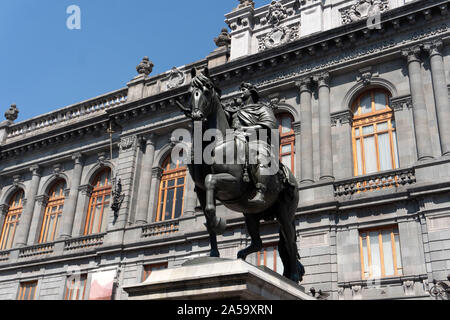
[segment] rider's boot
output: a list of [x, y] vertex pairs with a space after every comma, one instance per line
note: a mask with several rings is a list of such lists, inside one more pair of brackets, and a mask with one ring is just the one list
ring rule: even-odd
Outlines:
[[264, 205], [265, 203], [265, 194], [267, 189], [267, 185], [266, 181], [268, 177], [269, 176], [262, 175], [261, 172], [264, 166], [260, 165], [259, 164], [258, 168], [253, 176], [255, 183], [256, 190], [256, 194], [255, 197], [247, 202], [251, 205]]
[[249, 204], [252, 205], [264, 205], [265, 203], [265, 198], [264, 194], [267, 188], [266, 187], [266, 186], [260, 183], [257, 183], [256, 186], [256, 194], [254, 198], [248, 201]]

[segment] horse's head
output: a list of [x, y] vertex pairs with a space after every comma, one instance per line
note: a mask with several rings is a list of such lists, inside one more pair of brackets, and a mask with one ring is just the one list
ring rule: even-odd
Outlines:
[[217, 90], [212, 82], [209, 78], [208, 69], [206, 69], [201, 73], [197, 75], [197, 71], [193, 68], [191, 72], [193, 81], [189, 90], [189, 105], [191, 109], [191, 116], [194, 121], [206, 121], [209, 116], [213, 113], [214, 109], [214, 99], [217, 95]]

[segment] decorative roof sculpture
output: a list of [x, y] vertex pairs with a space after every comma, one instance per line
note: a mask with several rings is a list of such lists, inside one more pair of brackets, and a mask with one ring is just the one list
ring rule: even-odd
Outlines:
[[12, 104], [10, 108], [6, 111], [4, 115], [7, 120], [11, 121], [11, 122], [16, 120], [18, 117], [19, 111], [16, 105], [14, 104]]
[[218, 47], [229, 46], [231, 43], [231, 37], [229, 33], [227, 28], [223, 28], [221, 31], [220, 35], [216, 38], [215, 37], [214, 41], [217, 46]]
[[136, 69], [139, 74], [144, 74], [147, 76], [152, 72], [154, 65], [149, 59], [149, 57], [145, 56], [141, 62], [136, 68]]
[[272, 3], [270, 4], [268, 13], [266, 18], [268, 22], [268, 23], [272, 24], [276, 26], [280, 24], [282, 20], [286, 18], [287, 16], [287, 11], [283, 4], [279, 1], [272, 1]]
[[389, 4], [388, 0], [359, 0], [353, 5], [349, 9], [342, 11], [342, 24], [348, 24], [383, 12], [389, 10]]
[[245, 7], [249, 7], [249, 6], [253, 8], [254, 8], [255, 5], [253, 0], [239, 0], [240, 3], [236, 9], [240, 9]]

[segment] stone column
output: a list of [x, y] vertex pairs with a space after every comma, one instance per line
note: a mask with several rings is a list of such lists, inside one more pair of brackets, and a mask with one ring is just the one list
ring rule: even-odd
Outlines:
[[72, 180], [68, 197], [65, 201], [64, 206], [62, 217], [62, 226], [59, 237], [61, 239], [69, 239], [72, 235], [72, 231], [74, 223], [75, 215], [77, 204], [79, 192], [79, 188], [83, 169], [83, 159], [81, 153], [77, 153], [72, 155], [72, 159], [74, 160], [74, 166], [72, 174]]
[[136, 218], [135, 220], [137, 224], [144, 224], [148, 223], [148, 212], [150, 196], [152, 188], [152, 170], [154, 161], [155, 149], [154, 134], [149, 134], [142, 137], [145, 141], [145, 153], [143, 159], [142, 173], [140, 180], [140, 188], [139, 195]]
[[437, 40], [430, 43], [425, 44], [424, 48], [429, 53], [435, 101], [439, 130], [440, 141], [441, 145], [442, 155], [450, 155], [450, 104], [448, 96], [448, 91], [445, 73], [445, 69], [442, 52], [443, 44], [441, 40]]
[[26, 246], [33, 214], [39, 185], [41, 177], [39, 165], [34, 165], [29, 168], [32, 173], [32, 179], [30, 184], [27, 190], [25, 195], [27, 199], [27, 202], [24, 208], [23, 213], [20, 218], [19, 224], [17, 230], [15, 242], [15, 246], [20, 246], [18, 247]]
[[152, 178], [151, 180], [154, 187], [149, 199], [147, 217], [147, 221], [149, 222], [153, 222], [156, 218], [156, 212], [158, 205], [159, 184], [162, 176], [163, 169], [159, 167], [157, 167], [152, 169]]
[[410, 87], [412, 99], [414, 120], [416, 142], [417, 146], [418, 158], [419, 161], [427, 160], [433, 158], [432, 153], [431, 139], [428, 125], [429, 125], [428, 121], [427, 110], [425, 102], [421, 72], [421, 62], [418, 56], [420, 52], [420, 47], [416, 46], [409, 48], [402, 51], [402, 55], [407, 58]]
[[312, 119], [312, 93], [311, 86], [312, 82], [310, 77], [306, 77], [296, 82], [296, 84], [300, 90], [300, 107], [301, 129], [301, 183], [310, 183], [314, 182], [313, 175], [313, 164]]
[[330, 108], [330, 98], [329, 73], [324, 73], [315, 77], [315, 79], [318, 83], [319, 109], [319, 128], [320, 150], [320, 180], [334, 180], [333, 170], [332, 151], [331, 121]]

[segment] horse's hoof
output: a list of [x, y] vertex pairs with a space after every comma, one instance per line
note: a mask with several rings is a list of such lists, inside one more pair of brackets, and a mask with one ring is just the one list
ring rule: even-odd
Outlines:
[[218, 250], [211, 250], [210, 253], [210, 257], [213, 257], [220, 258], [220, 254]]
[[293, 274], [291, 274], [290, 279], [291, 280], [296, 283], [299, 283], [301, 281], [299, 277], [299, 274], [295, 273]]
[[247, 256], [244, 251], [245, 250], [242, 250], [238, 252], [237, 257], [239, 259], [241, 259], [245, 261]]

